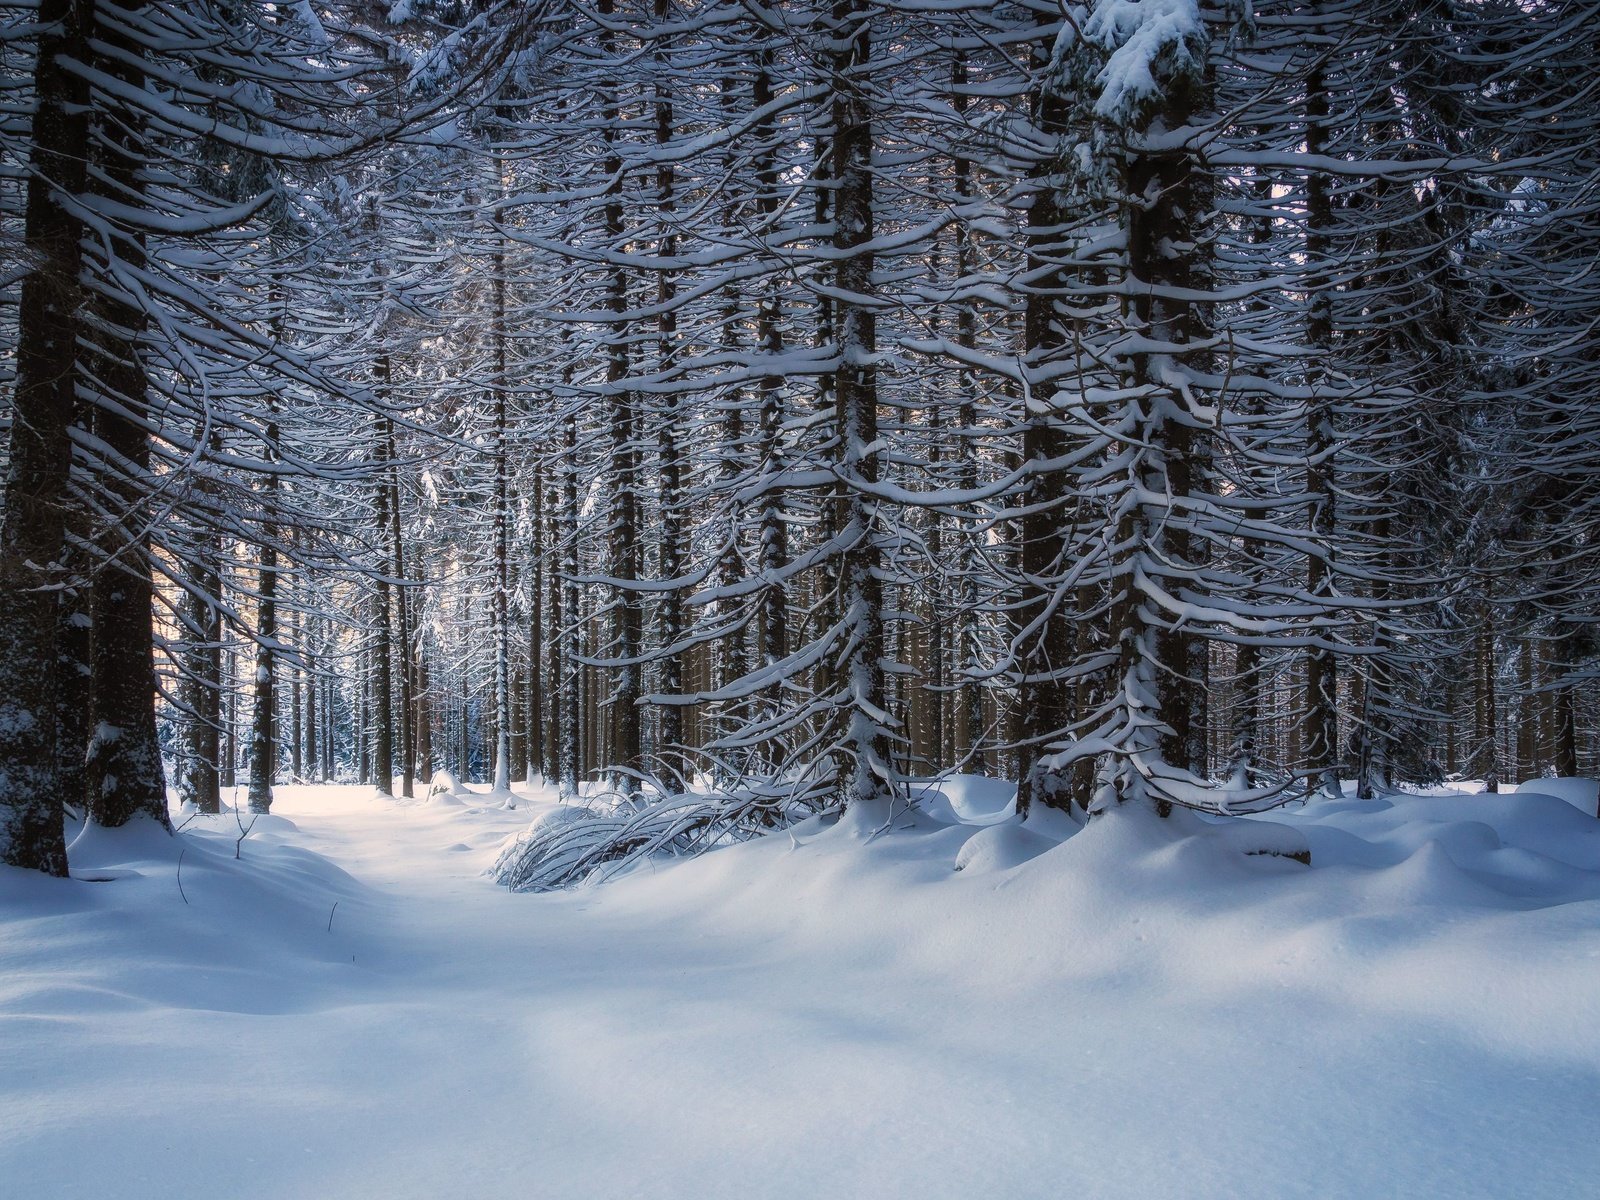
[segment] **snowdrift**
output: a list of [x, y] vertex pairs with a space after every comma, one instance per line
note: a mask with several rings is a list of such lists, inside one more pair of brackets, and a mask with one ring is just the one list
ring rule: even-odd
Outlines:
[[351, 947], [329, 929], [341, 909], [347, 919], [368, 900], [368, 890], [332, 862], [301, 847], [296, 823], [282, 816], [241, 814], [247, 837], [232, 812], [194, 819], [174, 836], [145, 819], [113, 831], [93, 826], [76, 832], [68, 850], [73, 880], [54, 880], [29, 872], [0, 869], [0, 916], [4, 917], [5, 972], [0, 972], [0, 1006], [9, 1010], [43, 1008], [58, 1017], [94, 1013], [109, 1004], [242, 1013], [288, 1013], [322, 1001], [351, 964]]
[[1588, 815], [1600, 817], [1600, 781], [1582, 778], [1554, 778], [1544, 777], [1523, 782], [1516, 790], [1518, 794], [1538, 794], [1556, 797], [1574, 806]]
[[1600, 1086], [1600, 822], [1558, 796], [1532, 792], [1324, 800], [1245, 820], [1120, 811], [1082, 826], [1056, 813], [1017, 822], [1006, 787], [959, 778], [927, 786], [886, 826], [815, 819], [684, 860], [648, 859], [605, 885], [514, 895], [485, 877], [508, 838], [534, 818], [571, 825], [548, 791], [522, 791], [512, 812], [465, 788], [456, 803], [378, 799], [358, 788], [287, 789], [233, 859], [234, 818], [196, 823], [174, 840], [149, 830], [93, 831], [74, 848], [85, 883], [0, 872], [0, 1176], [17, 1195], [100, 1194], [168, 1200], [545, 1195], [577, 1198], [1040, 1197], [1437, 1196], [1550, 1200], [1584, 1194], [1596, 1161], [1586, 1130]]

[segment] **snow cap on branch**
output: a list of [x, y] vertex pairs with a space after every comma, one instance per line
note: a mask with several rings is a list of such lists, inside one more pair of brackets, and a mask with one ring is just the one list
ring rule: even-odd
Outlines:
[[1196, 0], [1096, 0], [1080, 23], [1069, 22], [1063, 30], [1061, 52], [1069, 51], [1078, 39], [1109, 54], [1093, 82], [1099, 92], [1092, 108], [1097, 117], [1121, 127], [1138, 128], [1174, 85], [1200, 76], [1204, 67], [1207, 32]]

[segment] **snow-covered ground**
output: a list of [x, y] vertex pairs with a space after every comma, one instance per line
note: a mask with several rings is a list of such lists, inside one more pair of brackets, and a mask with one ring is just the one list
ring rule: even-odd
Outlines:
[[[355, 788], [286, 788], [234, 857], [234, 818], [197, 819], [174, 841], [135, 830], [78, 843], [73, 862], [93, 883], [0, 871], [0, 1196], [117, 1198], [762, 1197], [1579, 1197], [1593, 1195], [1600, 1151], [1600, 820], [1541, 793], [1328, 802], [1275, 815], [1258, 832], [1116, 814], [1057, 845], [1062, 829], [1020, 830], [983, 786], [968, 784], [879, 836], [815, 825], [574, 893], [511, 896], [482, 875], [501, 843], [550, 801], [539, 794], [512, 811], [469, 797], [387, 802]], [[1314, 865], [1242, 850], [1310, 848]]]

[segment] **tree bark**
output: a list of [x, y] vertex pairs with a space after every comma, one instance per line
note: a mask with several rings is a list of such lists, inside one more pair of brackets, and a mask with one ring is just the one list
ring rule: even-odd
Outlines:
[[[1337, 520], [1334, 474], [1335, 437], [1333, 404], [1327, 395], [1320, 395], [1308, 406], [1305, 484], [1310, 506], [1308, 525], [1316, 548], [1306, 559], [1306, 594], [1332, 608], [1334, 583], [1331, 563]], [[1329, 178], [1315, 169], [1307, 175], [1305, 254], [1311, 272], [1307, 336], [1315, 357], [1311, 371], [1312, 388], [1327, 387], [1327, 362], [1332, 354], [1333, 326], [1330, 236], [1333, 220]], [[1333, 794], [1339, 791], [1338, 702], [1337, 664], [1331, 646], [1313, 643], [1305, 657], [1305, 733], [1303, 750], [1311, 787]], [[1307, 74], [1306, 141], [1308, 160], [1323, 153], [1330, 104], [1320, 64]], [[1315, 642], [1323, 642], [1328, 634], [1313, 632]]]
[[[608, 537], [610, 572], [614, 579], [612, 644], [607, 655], [614, 663], [614, 685], [609, 698], [613, 786], [627, 801], [637, 798], [642, 745], [640, 722], [642, 614], [638, 595], [631, 585], [639, 578], [641, 537], [638, 495], [638, 455], [633, 397], [625, 385], [630, 370], [626, 316], [628, 279], [625, 269], [617, 262], [608, 267], [605, 303], [609, 318], [606, 328], [606, 397], [610, 447], [610, 505]], [[620, 85], [614, 77], [600, 80], [603, 133], [605, 143], [604, 174], [610, 181], [602, 210], [607, 246], [621, 250], [625, 233], [620, 151]], [[596, 10], [604, 20], [615, 14], [614, 0], [599, 0]], [[614, 51], [612, 33], [602, 32], [602, 52], [608, 59]]]
[[[94, 727], [85, 763], [89, 819], [100, 826], [119, 827], [143, 815], [170, 829], [154, 706], [153, 611], [145, 498], [151, 486], [149, 437], [140, 422], [147, 415], [149, 381], [139, 341], [145, 329], [146, 315], [121, 292], [110, 261], [94, 272], [87, 382], [94, 395], [94, 430], [106, 462], [99, 489], [107, 510], [96, 531], [97, 562], [93, 590]], [[143, 208], [143, 121], [138, 113], [108, 102], [108, 108], [91, 120], [91, 192], [117, 204]], [[94, 65], [133, 91], [145, 86], [137, 45], [113, 24], [98, 24], [96, 40], [113, 51], [96, 53]], [[134, 272], [145, 267], [144, 234], [113, 227], [98, 249]]]
[[[1022, 459], [1033, 468], [1021, 496], [1018, 563], [1023, 593], [1034, 600], [1017, 608], [1013, 618], [1019, 724], [1017, 743], [1017, 812], [1025, 818], [1034, 802], [1060, 809], [1071, 803], [1066, 778], [1045, 765], [1044, 746], [1069, 726], [1069, 690], [1061, 677], [1074, 660], [1075, 634], [1052, 581], [1065, 568], [1063, 533], [1069, 518], [1060, 472], [1046, 474], [1044, 464], [1062, 457], [1066, 443], [1049, 395], [1025, 393], [1028, 400], [1020, 447]], [[1065, 338], [1056, 309], [1061, 283], [1059, 232], [1063, 219], [1055, 156], [1043, 156], [1030, 172], [1032, 184], [1025, 237], [1028, 283], [1024, 304], [1022, 365], [1036, 376], [1056, 356]], [[1036, 86], [1031, 100], [1032, 122], [1039, 135], [1056, 141], [1065, 136], [1068, 104], [1042, 62], [1035, 62]], [[1049, 45], [1036, 42], [1035, 53], [1048, 58]]]
[[835, 0], [832, 10], [831, 104], [836, 185], [834, 213], [837, 343], [836, 397], [840, 440], [838, 472], [845, 485], [843, 534], [849, 539], [840, 564], [840, 606], [846, 639], [842, 655], [846, 729], [842, 744], [847, 770], [841, 802], [846, 809], [858, 809], [869, 822], [887, 816], [887, 805], [896, 785], [889, 726], [895, 724], [885, 686], [885, 648], [881, 552], [876, 505], [850, 484], [875, 485], [880, 473], [873, 238], [875, 230], [872, 162], [874, 137], [868, 93], [872, 60], [871, 7], [862, 0]]
[[57, 668], [58, 592], [71, 453], [68, 431], [74, 408], [81, 301], [81, 222], [65, 198], [82, 194], [88, 157], [87, 87], [63, 60], [85, 58], [94, 9], [92, 0], [42, 0], [37, 15], [40, 31], [33, 90], [35, 103], [25, 217], [25, 246], [34, 267], [23, 280], [19, 304], [16, 373], [3, 521], [0, 525], [0, 863], [65, 876], [67, 872], [55, 732], [60, 676]]

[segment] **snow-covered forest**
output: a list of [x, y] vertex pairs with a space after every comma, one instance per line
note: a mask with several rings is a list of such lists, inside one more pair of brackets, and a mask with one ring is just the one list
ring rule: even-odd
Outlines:
[[[220, 1077], [231, 1049], [171, 1043], [168, 1069], [141, 1058], [117, 1002], [230, 1015], [227, 1036], [249, 1043], [262, 1013], [323, 1013], [416, 980], [419, 1006], [500, 1014], [425, 1035], [476, 1079], [496, 1072], [514, 990], [552, 1031], [598, 1044], [590, 1069], [658, 1113], [617, 1163], [597, 1166], [631, 1132], [574, 1124], [556, 1136], [552, 1195], [1557, 1195], [1598, 1168], [1575, 1098], [1600, 1088], [1600, 995], [1571, 964], [1600, 954], [1600, 552], [1600, 0], [0, 0], [0, 418], [0, 1165], [48, 1196], [72, 1129], [134, 1122], [127, 1098], [45, 1087], [70, 1061], [36, 1023], [83, 1022], [111, 1079]], [[1373, 1047], [1328, 1049], [1308, 1093], [1313, 1122], [1349, 1104], [1390, 1112], [1387, 1137], [1425, 1137], [1400, 1085], [1361, 1092], [1356, 1075], [1450, 1078], [1432, 1151], [1398, 1155], [1399, 1191], [1330, 1150], [1319, 1179], [1257, 1162], [1238, 1127], [1293, 1103], [1296, 1031], [1377, 1012]], [[111, 1195], [498, 1195], [538, 1168], [446, 1175], [442, 1157], [359, 1175], [349, 1146], [241, 1185], [216, 1145], [177, 1175], [128, 1135], [142, 1182], [96, 1173]], [[824, 1141], [871, 1103], [893, 1107], [846, 1134], [845, 1177], [783, 1151], [787, 1183], [722, 1176], [711, 1151], [660, 1173], [693, 1111], [744, 1172], [787, 1127]], [[1123, 1066], [1061, 1091], [1082, 1048], [1018, 1031], [1107, 1001], [1083, 1031]], [[256, 1099], [264, 1159], [300, 1155], [295, 1086], [275, 1076]], [[1183, 1112], [1160, 1164], [1129, 1165], [1155, 1108], [1188, 1103], [1150, 1077], [1174, 1061], [1173, 1087], [1224, 1111]], [[518, 1090], [499, 1081], [491, 1125], [516, 1104], [606, 1106], [601, 1082]], [[435, 1062], [360, 1089], [447, 1098], [472, 1084]], [[677, 1020], [692, 1027], [650, 1070], [616, 1027]], [[719, 1089], [715, 1075], [825, 1096], [833, 1117]], [[1491, 1137], [1466, 1119], [1496, 1089], [1528, 1119]], [[815, 1078], [772, 1050], [749, 1008], [767, 1003], [794, 1056], [816, 1052]], [[1429, 1054], [1393, 1054], [1408, 1020], [1454, 1025]], [[1201, 1054], [1135, 1028], [1191, 1019], [1215, 1044]], [[268, 1036], [232, 1088], [307, 1049]], [[385, 1054], [372, 1021], [343, 1049], [318, 1041], [321, 1062]], [[1112, 1112], [1115, 1170], [1093, 1168], [1095, 1108]], [[988, 1124], [1018, 1143], [940, 1166]], [[963, 1088], [924, 1085], [958, 1041]], [[862, 1024], [901, 1014], [926, 1045]], [[1533, 1013], [1521, 1035], [1495, 1026], [1494, 1006]], [[532, 937], [549, 973], [506, 965]], [[431, 931], [426, 951], [399, 945], [396, 922]], [[920, 1125], [929, 1094], [961, 1132]], [[735, 979], [753, 958], [774, 971], [765, 989]], [[1230, 1060], [1270, 1078], [1247, 1096]], [[160, 963], [194, 986], [150, 982]]]

